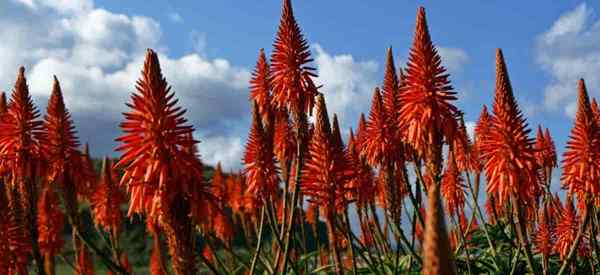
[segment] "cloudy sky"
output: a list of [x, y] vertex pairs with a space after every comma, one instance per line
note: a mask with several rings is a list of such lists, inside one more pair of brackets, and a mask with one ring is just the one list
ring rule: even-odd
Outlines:
[[[280, 1], [242, 1], [74, 0], [0, 0], [0, 90], [11, 91], [19, 64], [25, 66], [31, 92], [38, 107], [43, 111], [50, 92], [53, 73], [61, 80], [66, 103], [72, 112], [82, 141], [89, 142], [95, 156], [113, 154], [114, 140], [119, 134], [118, 123], [141, 70], [145, 48], [153, 48], [159, 52], [164, 74], [188, 111], [188, 117], [197, 129], [195, 136], [201, 140], [200, 151], [205, 162], [211, 165], [221, 160], [227, 169], [238, 169], [249, 122], [248, 81], [260, 48], [270, 51], [279, 20]], [[541, 123], [550, 128], [559, 148], [565, 145], [574, 112], [577, 79], [584, 76], [592, 96], [600, 96], [600, 4], [596, 2], [561, 1], [462, 1], [458, 4], [439, 1], [377, 1], [377, 6], [361, 0], [331, 1], [294, 1], [295, 13], [312, 50], [330, 112], [339, 114], [344, 128], [354, 127], [360, 112], [368, 112], [372, 88], [382, 82], [382, 70], [386, 47], [393, 46], [398, 64], [404, 64], [412, 37], [416, 9], [420, 4], [426, 7], [432, 37], [439, 49], [460, 99], [457, 104], [465, 111], [468, 122], [475, 121], [483, 104], [491, 104], [494, 79], [494, 48], [503, 48], [516, 96], [532, 128]]]

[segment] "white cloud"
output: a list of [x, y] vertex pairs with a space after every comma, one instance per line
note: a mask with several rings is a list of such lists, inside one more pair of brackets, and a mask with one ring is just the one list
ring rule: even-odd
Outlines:
[[442, 64], [447, 68], [449, 72], [454, 73], [460, 72], [469, 61], [469, 57], [467, 53], [462, 49], [458, 48], [444, 47], [438, 47], [437, 49], [442, 59]]
[[225, 167], [233, 169], [240, 166], [242, 129], [247, 127], [247, 115], [249, 111], [247, 99], [247, 89], [250, 73], [247, 69], [235, 66], [225, 59], [209, 59], [196, 53], [191, 53], [178, 57], [170, 56], [162, 42], [160, 24], [152, 18], [141, 16], [131, 16], [93, 8], [92, 1], [14, 0], [12, 2], [0, 1], [0, 37], [11, 37], [0, 43], [0, 86], [9, 91], [14, 82], [18, 66], [25, 65], [30, 89], [36, 103], [42, 111], [49, 95], [53, 73], [61, 80], [66, 103], [73, 114], [82, 142], [90, 142], [93, 153], [100, 155], [111, 154], [115, 146], [114, 139], [121, 134], [118, 127], [130, 95], [135, 90], [135, 81], [139, 78], [146, 48], [151, 47], [158, 51], [163, 73], [172, 86], [181, 105], [189, 110], [186, 116], [197, 129], [196, 136], [203, 141], [198, 148], [207, 164], [215, 164], [219, 158]]
[[600, 21], [595, 16], [593, 10], [584, 3], [561, 15], [547, 31], [538, 36], [536, 48], [536, 60], [543, 70], [547, 72], [551, 78], [545, 89], [545, 108], [549, 110], [561, 109], [570, 117], [574, 117], [574, 106], [576, 99], [578, 78], [584, 78], [591, 96], [600, 96], [600, 75], [596, 72], [600, 71]]
[[377, 78], [378, 66], [377, 62], [371, 60], [365, 61], [358, 61], [354, 60], [353, 56], [348, 54], [336, 55], [332, 55], [326, 52], [319, 44], [315, 44], [314, 47], [316, 55], [315, 61], [319, 76], [318, 83], [323, 85], [320, 91], [324, 94], [330, 116], [337, 112], [342, 128], [355, 127], [361, 112], [368, 113], [373, 90], [377, 84]]
[[175, 12], [170, 12], [168, 15], [169, 20], [170, 20], [174, 23], [181, 23], [183, 22], [183, 18], [179, 13]]

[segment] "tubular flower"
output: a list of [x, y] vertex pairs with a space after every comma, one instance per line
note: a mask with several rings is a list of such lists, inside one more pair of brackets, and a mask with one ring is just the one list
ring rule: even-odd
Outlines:
[[304, 166], [304, 171], [302, 172], [301, 187], [304, 193], [308, 197], [310, 201], [320, 206], [324, 207], [328, 217], [334, 213], [339, 213], [345, 209], [348, 203], [346, 195], [349, 190], [349, 185], [353, 175], [352, 170], [351, 163], [343, 147], [339, 146], [332, 135], [324, 99], [321, 94], [317, 101], [317, 108], [315, 130], [309, 145], [309, 155]]
[[227, 194], [226, 185], [226, 178], [223, 174], [221, 164], [222, 163], [218, 162], [215, 169], [212, 180], [211, 185], [211, 190], [216, 199], [220, 202], [222, 202], [228, 198], [225, 197], [229, 194]]
[[31, 209], [28, 205], [28, 199], [34, 186], [25, 186], [25, 184], [32, 185], [34, 182], [25, 183], [25, 179], [34, 175], [33, 166], [34, 162], [39, 156], [39, 150], [38, 137], [41, 137], [42, 122], [38, 120], [39, 114], [31, 99], [24, 74], [25, 70], [21, 67], [12, 93], [10, 102], [7, 110], [0, 120], [0, 153], [3, 157], [0, 160], [0, 172], [5, 173], [11, 173], [13, 184], [18, 184], [20, 191], [24, 198], [23, 202], [27, 209]]
[[[600, 180], [600, 148], [599, 129], [593, 115], [584, 81], [582, 78], [578, 84], [579, 91], [578, 102], [578, 106], [574, 123], [563, 157], [562, 165], [563, 171], [561, 179], [563, 186], [573, 192], [583, 192], [598, 195], [600, 192], [600, 185], [598, 181]], [[585, 199], [582, 196], [581, 200]]]
[[108, 158], [104, 158], [102, 165], [102, 174], [99, 183], [96, 187], [91, 199], [92, 210], [95, 223], [101, 228], [109, 232], [117, 232], [121, 229], [122, 214], [120, 208], [120, 206], [127, 201], [118, 185], [112, 168], [111, 162]]
[[265, 56], [264, 49], [260, 49], [258, 60], [250, 82], [250, 100], [254, 102], [258, 105], [259, 113], [265, 123], [269, 122], [269, 116], [272, 112], [271, 107], [271, 98], [270, 69], [269, 65]]
[[193, 130], [192, 126], [186, 125], [187, 121], [183, 116], [186, 110], [176, 106], [177, 102], [161, 71], [157, 53], [148, 49], [141, 77], [136, 86], [137, 92], [131, 95], [130, 112], [124, 113], [125, 119], [120, 125], [125, 134], [116, 140], [122, 144], [115, 150], [123, 152], [115, 167], [125, 169], [120, 184], [126, 185], [130, 196], [129, 216], [137, 213], [146, 214], [148, 219], [159, 223], [167, 238], [175, 272], [177, 275], [194, 273], [196, 269], [193, 263], [194, 255], [191, 244], [193, 224], [190, 214], [195, 213], [194, 208], [206, 203], [205, 199], [200, 200], [196, 197], [201, 193], [195, 191], [202, 187], [202, 165], [197, 156], [190, 150], [196, 142], [191, 136]]
[[465, 199], [465, 189], [466, 187], [463, 182], [463, 179], [460, 172], [457, 167], [456, 162], [452, 154], [447, 160], [447, 164], [446, 169], [443, 174], [440, 188], [442, 197], [446, 200], [446, 208], [448, 211], [449, 215], [457, 216], [460, 210], [464, 209]]
[[526, 121], [516, 103], [501, 50], [498, 48], [496, 58], [496, 88], [493, 108], [494, 112], [489, 132], [480, 143], [482, 157], [485, 161], [485, 170], [488, 181], [487, 192], [496, 194], [495, 199], [499, 206], [503, 206], [511, 194], [517, 195], [524, 201], [533, 201], [539, 188], [538, 175], [538, 170], [533, 147], [533, 142], [528, 136], [529, 132]]
[[406, 70], [405, 86], [399, 97], [403, 107], [399, 108], [400, 127], [406, 134], [406, 140], [415, 150], [425, 158], [428, 168], [435, 177], [439, 176], [442, 158], [441, 154], [443, 138], [448, 142], [453, 141], [457, 126], [456, 116], [458, 110], [451, 102], [456, 100], [455, 94], [452, 90], [445, 68], [441, 65], [441, 59], [431, 40], [426, 20], [424, 7], [420, 7], [417, 14], [415, 34]]
[[258, 104], [254, 103], [253, 120], [243, 160], [245, 167], [244, 173], [248, 187], [248, 191], [259, 198], [263, 198], [267, 200], [274, 197], [277, 193], [279, 180], [272, 145], [266, 134], [260, 117]]
[[551, 217], [547, 216], [543, 208], [540, 208], [539, 213], [539, 218], [537, 231], [534, 237], [534, 241], [536, 252], [548, 257], [550, 256], [553, 250], [553, 245], [556, 241], [554, 229], [553, 225], [551, 221]]
[[[46, 116], [43, 124], [45, 132], [42, 138], [40, 138], [40, 145], [44, 154], [49, 164], [49, 181], [53, 182], [57, 181], [63, 184], [66, 179], [63, 178], [66, 173], [70, 174], [80, 170], [80, 156], [77, 150], [79, 143], [70, 113], [65, 106], [62, 93], [58, 79], [54, 75], [53, 89], [48, 103]], [[75, 180], [76, 176], [71, 174], [71, 180]]]
[[62, 236], [65, 223], [65, 216], [60, 208], [60, 202], [58, 196], [51, 186], [46, 186], [38, 203], [38, 228], [39, 233], [38, 240], [41, 253], [52, 257], [59, 253], [64, 244]]
[[274, 44], [274, 48], [271, 57], [273, 100], [274, 105], [278, 110], [282, 110], [287, 107], [296, 117], [303, 112], [311, 112], [314, 104], [314, 98], [318, 93], [318, 89], [313, 80], [316, 76], [315, 69], [307, 65], [312, 60], [308, 44], [304, 38], [294, 16], [291, 4], [291, 0], [283, 0], [282, 16]]
[[[132, 102], [128, 105], [132, 111], [125, 113], [125, 120], [120, 126], [126, 134], [116, 139], [123, 144], [115, 150], [124, 152], [115, 167], [123, 167], [125, 171], [121, 180], [121, 184], [127, 184], [131, 197], [129, 215], [136, 213], [145, 213], [154, 219], [167, 213], [176, 195], [191, 189], [188, 182], [183, 182], [183, 179], [192, 175], [197, 176], [201, 175], [201, 167], [195, 164], [196, 158], [182, 149], [197, 141], [191, 140], [187, 137], [193, 130], [192, 126], [184, 125], [187, 121], [183, 116], [185, 110], [180, 107], [176, 107], [177, 101], [161, 72], [157, 54], [149, 49], [147, 53], [141, 79], [137, 83], [137, 92], [131, 95]], [[187, 169], [180, 169], [183, 165]]]
[[351, 187], [357, 191], [356, 201], [358, 208], [366, 207], [370, 203], [374, 202], [375, 196], [377, 189], [375, 182], [372, 168], [365, 160], [360, 158], [360, 155], [356, 143], [357, 143], [351, 129], [348, 140], [348, 153], [351, 158], [351, 162], [354, 166], [354, 177], [352, 181]]
[[[579, 219], [572, 201], [572, 199], [569, 195], [566, 202], [564, 207], [559, 207], [561, 208], [558, 213], [559, 217], [558, 222], [556, 226], [556, 241], [553, 247], [554, 252], [558, 253], [562, 261], [566, 256], [575, 239], [578, 232], [579, 223]], [[579, 251], [586, 249], [583, 241], [579, 242]]]

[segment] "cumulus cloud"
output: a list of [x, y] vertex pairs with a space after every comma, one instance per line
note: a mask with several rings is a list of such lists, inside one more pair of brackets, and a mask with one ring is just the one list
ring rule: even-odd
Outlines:
[[315, 61], [319, 77], [317, 81], [317, 85], [323, 85], [320, 91], [324, 94], [330, 116], [337, 113], [341, 120], [340, 123], [342, 128], [355, 127], [361, 112], [368, 112], [373, 90], [377, 83], [377, 78], [378, 66], [377, 62], [371, 60], [365, 61], [357, 61], [350, 54], [333, 55], [325, 51], [321, 45], [315, 43], [314, 48], [316, 55]]
[[158, 51], [163, 72], [183, 106], [188, 109], [187, 117], [197, 130], [196, 136], [204, 141], [199, 148], [206, 162], [213, 165], [219, 158], [226, 167], [234, 168], [239, 167], [242, 148], [241, 129], [247, 127], [247, 115], [249, 111], [246, 91], [250, 74], [247, 69], [233, 65], [227, 60], [219, 58], [211, 59], [192, 53], [177, 57], [171, 56], [162, 43], [160, 24], [152, 18], [141, 16], [129, 16], [94, 7], [92, 1], [38, 0], [12, 0], [0, 2], [0, 36], [12, 38], [0, 42], [0, 84], [6, 91], [12, 87], [19, 65], [26, 65], [30, 90], [38, 106], [43, 110], [50, 92], [52, 75], [57, 75], [62, 85], [66, 103], [72, 112], [82, 141], [91, 143], [92, 153], [99, 155], [111, 154], [115, 145], [114, 138], [120, 134], [118, 125], [135, 84], [140, 75], [146, 48], [153, 48]]
[[578, 78], [585, 78], [591, 96], [600, 96], [600, 75], [596, 72], [600, 71], [600, 20], [594, 15], [594, 11], [584, 3], [561, 15], [548, 30], [538, 36], [536, 43], [536, 60], [543, 70], [549, 74], [551, 78], [545, 89], [545, 108], [552, 111], [561, 109], [570, 117], [574, 117], [577, 83]]
[[458, 48], [446, 47], [438, 47], [438, 52], [442, 59], [442, 64], [447, 68], [449, 72], [454, 73], [460, 72], [469, 61], [469, 57], [467, 53], [462, 49]]

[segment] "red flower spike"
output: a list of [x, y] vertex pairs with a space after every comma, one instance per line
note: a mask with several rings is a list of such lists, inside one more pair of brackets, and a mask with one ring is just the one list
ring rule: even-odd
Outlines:
[[377, 87], [374, 92], [368, 121], [363, 136], [362, 131], [359, 132], [362, 136], [360, 141], [361, 145], [362, 153], [368, 161], [370, 165], [375, 166], [384, 165], [392, 162], [400, 156], [399, 144], [395, 141], [395, 135], [394, 130], [386, 113], [381, 94], [379, 89]]
[[349, 202], [345, 195], [350, 190], [349, 185], [353, 175], [351, 164], [345, 151], [337, 146], [335, 139], [332, 135], [324, 99], [322, 95], [319, 95], [317, 101], [317, 108], [315, 129], [309, 147], [309, 155], [304, 166], [304, 170], [302, 173], [301, 186], [302, 190], [312, 203], [318, 204], [320, 207], [324, 207], [328, 217], [334, 213], [341, 213], [347, 206]]
[[42, 254], [53, 256], [59, 253], [64, 244], [64, 241], [62, 237], [65, 223], [65, 216], [60, 207], [60, 203], [58, 195], [52, 188], [51, 186], [46, 186], [43, 191], [38, 204], [38, 237], [39, 247]]
[[394, 64], [394, 60], [392, 48], [390, 47], [387, 51], [386, 61], [382, 91], [383, 101], [384, 107], [390, 122], [391, 127], [397, 127], [398, 123], [397, 119], [397, 112], [400, 108], [399, 95], [399, 87], [400, 87], [398, 78], [396, 74], [396, 69]]
[[278, 172], [275, 162], [275, 158], [273, 151], [272, 144], [265, 133], [259, 112], [258, 104], [254, 103], [253, 120], [247, 144], [245, 154], [243, 160], [245, 167], [244, 173], [248, 187], [248, 191], [257, 197], [268, 200], [276, 195], [279, 183]]
[[80, 178], [75, 173], [81, 170], [79, 166], [81, 162], [77, 150], [80, 144], [76, 135], [76, 131], [71, 116], [64, 103], [62, 93], [58, 79], [54, 75], [53, 89], [48, 104], [44, 124], [45, 133], [40, 139], [40, 145], [44, 154], [49, 164], [49, 182], [57, 181], [62, 183], [66, 180], [61, 177], [68, 173], [73, 180]]
[[546, 143], [546, 152], [545, 154], [548, 161], [548, 165], [551, 165], [551, 167], [557, 167], [557, 156], [556, 149], [555, 145], [548, 128], [546, 128], [545, 131], [544, 135]]
[[213, 176], [211, 184], [211, 191], [212, 193], [219, 202], [223, 202], [226, 198], [227, 195], [225, 186], [226, 184], [226, 178], [223, 174], [221, 164], [220, 162], [217, 162]]
[[351, 129], [348, 140], [348, 152], [354, 166], [354, 177], [350, 186], [354, 189], [357, 195], [356, 200], [357, 206], [361, 208], [366, 207], [370, 203], [374, 202], [375, 196], [377, 192], [377, 188], [372, 168], [365, 160], [360, 157], [360, 153], [356, 147], [357, 142], [354, 137]]
[[[570, 190], [570, 192], [582, 192], [596, 195], [600, 194], [600, 139], [598, 126], [592, 112], [585, 84], [582, 78], [578, 84], [579, 91], [578, 102], [578, 106], [574, 123], [562, 160], [563, 172], [561, 178], [564, 187]], [[585, 199], [581, 196], [580, 200]]]
[[[554, 252], [558, 253], [562, 261], [565, 258], [569, 251], [576, 237], [578, 230], [580, 220], [577, 214], [574, 206], [571, 197], [569, 196], [566, 201], [565, 206], [560, 208], [558, 222], [556, 226], [556, 241], [553, 248]], [[579, 245], [579, 250], [585, 250], [585, 245], [582, 240]]]
[[291, 0], [283, 0], [282, 16], [275, 41], [273, 45], [274, 48], [271, 57], [273, 99], [273, 103], [278, 110], [282, 110], [287, 107], [296, 116], [302, 112], [311, 112], [314, 104], [315, 97], [318, 93], [318, 89], [313, 80], [316, 76], [315, 69], [307, 65], [309, 63], [313, 61], [310, 53], [309, 46], [303, 36], [294, 16], [291, 4]]
[[136, 84], [137, 92], [131, 95], [130, 112], [124, 113], [125, 119], [120, 125], [125, 134], [116, 140], [122, 144], [115, 150], [123, 152], [115, 167], [124, 169], [124, 173], [121, 179], [121, 184], [126, 185], [130, 196], [129, 216], [137, 213], [146, 215], [147, 220], [158, 223], [167, 237], [169, 250], [172, 257], [175, 275], [195, 273], [196, 268], [193, 262], [194, 255], [191, 244], [194, 225], [194, 220], [198, 218], [197, 214], [202, 212], [197, 208], [203, 208], [211, 201], [205, 194], [201, 162], [191, 149], [196, 142], [191, 136], [193, 129], [184, 117], [185, 110], [178, 106], [175, 97], [162, 74], [157, 54], [153, 50], [148, 49], [141, 77]]
[[[0, 171], [4, 173], [10, 172], [14, 181], [25, 183], [21, 179], [30, 178], [34, 172], [33, 170], [33, 162], [39, 155], [39, 148], [37, 138], [41, 136], [42, 122], [38, 120], [39, 114], [31, 99], [24, 74], [24, 68], [20, 67], [18, 75], [7, 110], [0, 120], [0, 153], [3, 157], [0, 161]], [[30, 195], [25, 186], [20, 186], [20, 191], [26, 199]]]
[[121, 210], [121, 205], [125, 203], [126, 199], [120, 188], [118, 187], [116, 178], [114, 174], [110, 160], [105, 158], [102, 164], [102, 173], [100, 180], [93, 193], [91, 199], [92, 210], [95, 223], [101, 228], [109, 232], [118, 232], [121, 227], [122, 215]]
[[441, 58], [433, 44], [430, 37], [426, 20], [424, 7], [420, 7], [417, 14], [415, 34], [406, 69], [405, 87], [399, 96], [403, 106], [399, 109], [400, 126], [406, 133], [406, 142], [411, 145], [418, 153], [425, 157], [429, 169], [433, 169], [434, 176], [438, 176], [441, 165], [441, 148], [444, 137], [448, 142], [453, 141], [457, 126], [456, 118], [458, 109], [452, 103], [456, 98], [445, 69], [441, 64]]
[[128, 215], [136, 213], [145, 213], [151, 218], [165, 218], [176, 196], [191, 190], [189, 179], [201, 179], [202, 169], [198, 164], [197, 157], [182, 150], [197, 141], [190, 140], [189, 135], [193, 130], [192, 126], [186, 125], [187, 120], [183, 117], [185, 110], [180, 107], [176, 107], [177, 101], [161, 72], [157, 54], [149, 49], [147, 53], [142, 76], [137, 83], [137, 93], [132, 94], [131, 101], [128, 105], [132, 111], [125, 113], [125, 120], [120, 126], [126, 134], [116, 140], [122, 144], [115, 150], [124, 152], [115, 166], [119, 168], [123, 168], [125, 172], [121, 180], [121, 184], [127, 184], [131, 197]]
[[533, 201], [539, 189], [538, 174], [538, 168], [535, 158], [535, 152], [533, 148], [533, 140], [528, 137], [529, 132], [526, 121], [518, 107], [513, 94], [502, 52], [498, 48], [496, 58], [496, 89], [493, 107], [494, 113], [489, 131], [482, 140], [478, 140], [482, 157], [485, 161], [485, 170], [488, 181], [487, 192], [496, 194], [495, 199], [501, 208], [507, 200], [511, 193], [517, 195], [524, 201]]
[[250, 82], [250, 100], [255, 102], [258, 106], [259, 111], [260, 115], [265, 123], [269, 120], [268, 115], [272, 112], [271, 103], [271, 83], [270, 68], [265, 55], [264, 49], [260, 49], [258, 60]]
[[457, 167], [456, 162], [451, 155], [447, 160], [446, 170], [444, 172], [442, 176], [441, 186], [440, 189], [442, 197], [446, 200], [446, 208], [449, 215], [453, 216], [457, 216], [464, 207], [465, 201], [465, 189], [466, 187], [463, 182], [463, 178], [460, 172]]
[[479, 152], [473, 145], [469, 137], [463, 120], [461, 119], [457, 130], [456, 137], [453, 143], [454, 149], [454, 156], [456, 161], [456, 165], [459, 171], [479, 171], [483, 168], [479, 158]]
[[274, 149], [273, 149], [278, 161], [282, 166], [286, 164], [286, 162], [291, 161], [296, 152], [297, 148], [295, 136], [293, 133], [292, 125], [287, 112], [283, 111], [277, 111], [275, 116]]
[[362, 152], [363, 144], [367, 134], [367, 122], [364, 113], [361, 113], [359, 120], [359, 121], [356, 134], [356, 147], [358, 151], [358, 152]]
[[537, 231], [534, 237], [534, 241], [536, 252], [548, 257], [550, 256], [553, 250], [553, 245], [556, 241], [554, 229], [553, 225], [551, 221], [551, 217], [546, 216], [546, 212], [543, 208], [539, 208], [539, 218]]

